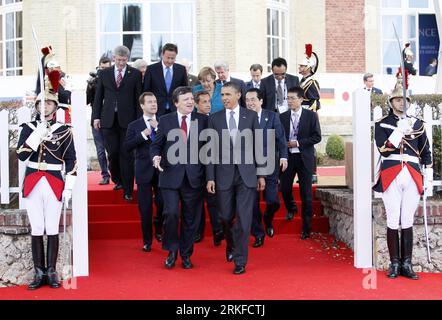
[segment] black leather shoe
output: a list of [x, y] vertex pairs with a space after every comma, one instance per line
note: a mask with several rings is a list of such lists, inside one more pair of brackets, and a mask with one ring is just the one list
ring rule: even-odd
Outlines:
[[125, 194], [123, 197], [126, 202], [132, 202], [133, 200], [133, 196], [131, 195]]
[[255, 238], [255, 241], [253, 245], [254, 248], [262, 247], [264, 243], [264, 237], [259, 237]]
[[287, 212], [285, 219], [286, 221], [290, 221], [293, 220], [294, 216], [294, 212]]
[[151, 252], [151, 245], [145, 244], [147, 245], [144, 245], [142, 250], [145, 252]]
[[175, 265], [175, 264], [177, 257], [177, 252], [169, 252], [168, 258], [166, 259], [165, 263], [165, 267], [168, 269], [172, 269]]
[[303, 231], [301, 235], [301, 240], [305, 240], [309, 238], [310, 238], [310, 234], [309, 232], [305, 232]]
[[193, 265], [190, 259], [190, 257], [182, 257], [182, 268], [185, 269], [192, 269], [193, 267]]
[[413, 270], [411, 260], [407, 260], [402, 262], [402, 265], [400, 269], [400, 275], [413, 280], [418, 280], [419, 278], [419, 277]]
[[312, 177], [312, 184], [317, 184], [318, 182], [318, 178], [316, 174], [315, 173]]
[[155, 233], [155, 238], [158, 242], [162, 242], [162, 234], [160, 233]]
[[115, 190], [115, 191], [123, 189], [123, 185], [119, 183], [118, 183], [114, 186], [113, 190]]
[[226, 249], [226, 258], [227, 262], [232, 262], [233, 260], [233, 250], [229, 249]]
[[28, 290], [35, 290], [47, 284], [47, 276], [44, 270], [44, 269], [36, 267], [35, 270], [35, 274], [33, 282], [31, 282], [28, 286]]
[[222, 231], [218, 231], [220, 232], [215, 233], [213, 239], [214, 245], [217, 247], [221, 245], [223, 238], [224, 240], [224, 235]]
[[99, 183], [99, 185], [108, 185], [110, 182], [110, 178], [108, 177], [104, 177]]
[[233, 273], [233, 274], [238, 275], [245, 273], [245, 267], [243, 266], [235, 265], [235, 267]]
[[412, 264], [413, 237], [413, 227], [401, 230], [401, 255], [402, 263], [400, 271], [400, 274], [405, 277], [414, 280], [418, 280], [419, 276], [413, 271]]
[[399, 276], [400, 272], [400, 265], [399, 261], [395, 262], [392, 262], [390, 265], [389, 270], [387, 276], [388, 278], [393, 279], [397, 278]]
[[195, 237], [194, 239], [194, 243], [199, 243], [203, 240], [203, 236], [202, 235], [198, 233]]
[[52, 288], [60, 288], [60, 282], [59, 282], [57, 273], [54, 267], [49, 267], [47, 271], [48, 283], [49, 287]]
[[271, 238], [273, 238], [274, 234], [274, 230], [273, 227], [270, 227], [266, 228], [266, 234]]

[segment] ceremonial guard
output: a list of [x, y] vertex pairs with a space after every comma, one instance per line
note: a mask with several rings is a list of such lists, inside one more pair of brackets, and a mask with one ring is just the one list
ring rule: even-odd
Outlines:
[[[67, 206], [71, 197], [77, 171], [76, 156], [71, 127], [56, 121], [56, 112], [59, 104], [58, 89], [60, 75], [59, 71], [54, 70], [45, 77], [45, 90], [39, 94], [36, 103], [36, 108], [40, 115], [40, 120], [35, 121], [22, 125], [22, 129], [19, 139], [17, 149], [18, 158], [22, 161], [28, 160], [23, 186], [23, 195], [31, 227], [32, 242], [32, 254], [35, 272], [35, 278], [28, 288], [33, 290], [47, 284], [52, 288], [59, 288], [60, 286], [56, 270], [56, 265], [59, 247], [59, 224], [63, 202]], [[45, 232], [47, 236], [47, 260], [45, 265], [45, 257], [43, 239]]]
[[[299, 72], [302, 76], [300, 83], [300, 87], [304, 90], [304, 99], [301, 107], [317, 112], [320, 108], [320, 87], [318, 81], [314, 77], [318, 69], [319, 65], [319, 59], [317, 55], [313, 50], [312, 44], [306, 44], [305, 46], [306, 50], [305, 55], [305, 59], [299, 65]], [[317, 164], [316, 149], [315, 152], [315, 158], [313, 170], [313, 183], [317, 183]]]
[[[387, 216], [387, 243], [391, 262], [387, 277], [394, 279], [401, 275], [414, 280], [419, 278], [412, 268], [413, 228], [414, 216], [419, 204], [420, 198], [424, 191], [424, 177], [432, 178], [432, 160], [429, 143], [423, 121], [406, 115], [407, 105], [410, 101], [408, 91], [403, 89], [401, 72], [395, 87], [389, 98], [390, 111], [388, 115], [375, 124], [375, 141], [381, 155], [381, 162], [379, 175], [374, 190], [381, 193]], [[401, 230], [400, 245], [399, 243], [399, 226]]]
[[413, 51], [411, 49], [411, 44], [409, 43], [407, 43], [404, 48], [403, 53], [404, 65], [406, 72], [411, 75], [417, 75], [417, 71], [414, 67], [413, 65], [414, 55]]

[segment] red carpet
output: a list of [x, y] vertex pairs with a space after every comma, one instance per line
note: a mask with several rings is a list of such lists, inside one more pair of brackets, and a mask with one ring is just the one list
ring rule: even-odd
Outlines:
[[91, 262], [91, 277], [77, 279], [77, 289], [73, 290], [43, 288], [33, 292], [28, 291], [23, 287], [0, 289], [0, 299], [26, 300], [31, 299], [70, 299], [93, 300], [108, 299], [187, 300], [231, 300], [334, 299], [414, 299], [442, 299], [442, 275], [430, 274], [421, 274], [421, 281], [413, 281], [403, 278], [392, 280], [387, 279], [384, 273], [377, 273], [377, 290], [365, 290], [363, 285], [365, 273], [352, 267], [352, 250], [334, 245], [331, 237], [315, 234], [313, 239], [301, 241], [298, 236], [288, 235], [277, 235], [272, 239], [267, 239], [263, 248], [256, 249], [250, 248], [249, 261], [246, 274], [239, 276], [232, 275], [233, 265], [225, 262], [224, 253], [225, 245], [215, 249], [209, 237], [196, 246], [192, 260], [196, 267], [192, 270], [182, 270], [179, 259], [174, 270], [166, 270], [163, 265], [166, 254], [156, 242], [151, 253], [143, 253], [140, 249], [140, 240], [95, 240], [90, 242]]

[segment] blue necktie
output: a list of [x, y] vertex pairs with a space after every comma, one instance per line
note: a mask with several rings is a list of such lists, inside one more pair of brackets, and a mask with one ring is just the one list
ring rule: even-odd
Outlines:
[[[167, 67], [166, 70], [165, 81], [167, 92], [168, 94], [170, 91], [170, 90], [172, 82], [172, 76], [170, 68], [171, 67]], [[168, 109], [170, 108], [169, 103], [166, 104], [166, 109]]]
[[154, 129], [150, 123], [151, 120], [152, 122], [152, 119], [150, 119], [148, 120], [151, 131], [150, 137], [152, 141], [154, 141], [156, 133], [155, 132], [155, 127]]

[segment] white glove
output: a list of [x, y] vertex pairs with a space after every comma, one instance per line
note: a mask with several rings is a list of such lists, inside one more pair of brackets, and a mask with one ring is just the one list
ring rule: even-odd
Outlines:
[[411, 134], [412, 130], [413, 130], [412, 125], [411, 119], [409, 118], [405, 118], [398, 121], [397, 124], [398, 129], [405, 135]]
[[433, 168], [430, 168], [428, 167], [424, 169], [425, 171], [425, 181], [427, 184], [431, 184], [433, 181], [433, 177], [434, 171], [433, 173]]
[[47, 126], [47, 123], [39, 122], [36, 128], [35, 133], [36, 131], [41, 140], [45, 139], [49, 134], [49, 130]]
[[69, 202], [72, 197], [72, 190], [68, 189], [64, 189], [62, 195], [62, 203], [63, 201], [67, 209], [68, 207], [69, 209]]

